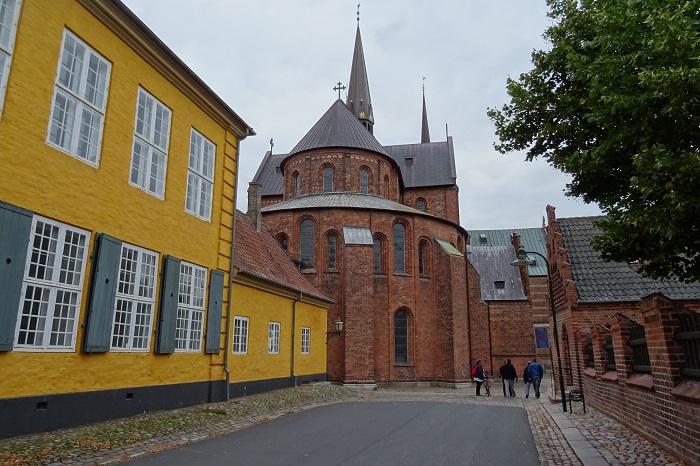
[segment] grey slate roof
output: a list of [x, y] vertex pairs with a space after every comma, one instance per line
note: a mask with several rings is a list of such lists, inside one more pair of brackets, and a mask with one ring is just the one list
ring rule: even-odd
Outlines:
[[[452, 137], [448, 137], [448, 141], [419, 144], [412, 144], [385, 146], [386, 151], [400, 168], [404, 183], [407, 188], [433, 186], [456, 185], [456, 170]], [[407, 158], [411, 158], [411, 163], [408, 163]]]
[[578, 302], [615, 302], [636, 301], [645, 296], [659, 291], [670, 298], [679, 300], [700, 299], [700, 283], [687, 284], [673, 280], [653, 280], [639, 275], [635, 267], [624, 263], [602, 261], [590, 245], [590, 240], [601, 232], [592, 225], [597, 220], [604, 217], [578, 217], [558, 219], [578, 293]]
[[368, 121], [370, 125], [373, 125], [374, 119], [366, 68], [362, 44], [360, 30], [358, 21], [350, 78], [348, 86], [347, 106], [350, 110], [357, 118]]
[[[513, 246], [469, 246], [467, 250], [467, 258], [474, 267], [481, 278], [481, 292], [482, 300], [487, 301], [520, 300], [526, 299], [520, 274], [518, 267], [511, 266], [509, 263], [517, 259]], [[499, 293], [496, 288], [495, 281], [504, 281], [504, 290]]]
[[346, 208], [369, 209], [393, 211], [429, 217], [442, 220], [429, 214], [379, 196], [368, 194], [349, 192], [332, 192], [328, 193], [317, 193], [301, 196], [271, 205], [261, 209], [263, 213], [296, 209], [329, 208]]
[[[468, 230], [470, 238], [470, 244], [473, 246], [510, 246], [512, 249], [511, 236], [514, 231], [521, 235], [521, 243], [527, 251], [535, 251], [547, 258], [546, 241], [546, 235], [543, 228], [513, 228], [515, 229], [493, 230]], [[528, 267], [528, 272], [529, 276], [547, 276], [547, 268], [543, 261], [537, 255], [529, 255], [530, 259], [536, 260], [536, 264]]]
[[361, 123], [341, 100], [336, 100], [328, 110], [288, 154], [290, 156], [303, 151], [313, 149], [325, 147], [339, 147], [358, 148], [372, 151], [384, 155], [389, 155], [385, 149]]
[[252, 181], [258, 183], [262, 186], [261, 195], [283, 195], [283, 188], [284, 179], [283, 175], [278, 168], [283, 160], [287, 157], [288, 154], [273, 154], [269, 151], [267, 151]]
[[434, 238], [435, 241], [440, 247], [444, 252], [450, 255], [460, 256], [464, 255], [458, 250], [450, 243], [444, 240], [440, 239], [436, 237], [437, 238]]

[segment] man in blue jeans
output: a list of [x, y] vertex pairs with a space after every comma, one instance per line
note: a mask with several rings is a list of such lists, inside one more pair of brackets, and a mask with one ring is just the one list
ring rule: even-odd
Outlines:
[[527, 369], [533, 386], [535, 391], [536, 398], [540, 398], [540, 386], [541, 380], [543, 376], [543, 368], [541, 364], [537, 362], [537, 361], [534, 357]]

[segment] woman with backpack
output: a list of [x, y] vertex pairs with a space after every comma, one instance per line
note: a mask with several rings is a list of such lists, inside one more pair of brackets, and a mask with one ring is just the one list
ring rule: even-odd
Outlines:
[[477, 360], [476, 364], [472, 367], [472, 376], [476, 384], [476, 396], [481, 396], [480, 392], [482, 384], [485, 380], [485, 376], [484, 371], [481, 360]]

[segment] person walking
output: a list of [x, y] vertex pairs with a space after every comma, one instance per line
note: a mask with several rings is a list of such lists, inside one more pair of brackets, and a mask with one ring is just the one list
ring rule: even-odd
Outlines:
[[528, 367], [528, 374], [531, 380], [535, 393], [535, 397], [538, 398], [540, 397], [540, 386], [544, 371], [542, 365], [537, 362], [536, 358], [534, 358]]
[[530, 365], [532, 361], [528, 361], [526, 366], [523, 371], [523, 381], [525, 384], [525, 388], [526, 398], [529, 398], [529, 394], [531, 382], [531, 378], [530, 378], [528, 370]]
[[515, 368], [511, 362], [508, 358], [505, 363], [502, 367], [502, 371], [501, 375], [503, 379], [504, 383], [504, 396], [515, 397], [514, 383], [517, 378], [517, 372]]
[[504, 360], [503, 364], [500, 366], [499, 371], [499, 375], [502, 381], [502, 384], [503, 394], [505, 398], [507, 396], [506, 391], [505, 379], [504, 374], [504, 369], [507, 363], [507, 360]]
[[481, 360], [478, 360], [472, 370], [473, 377], [476, 384], [476, 396], [481, 396], [480, 390], [483, 383], [486, 377], [485, 376], [484, 371]]

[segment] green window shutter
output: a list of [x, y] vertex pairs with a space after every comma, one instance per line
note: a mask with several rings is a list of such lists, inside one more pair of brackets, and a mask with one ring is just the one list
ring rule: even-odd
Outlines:
[[163, 261], [161, 284], [161, 292], [156, 347], [155, 352], [159, 354], [170, 354], [174, 352], [175, 344], [177, 313], [179, 286], [180, 260], [172, 256], [164, 256]]
[[120, 240], [105, 234], [97, 234], [95, 240], [91, 277], [91, 286], [86, 315], [85, 330], [83, 344], [83, 351], [93, 353], [109, 352], [115, 308], [115, 303], [122, 243]]
[[214, 270], [210, 274], [210, 279], [209, 294], [207, 316], [206, 342], [205, 349], [205, 354], [218, 354], [220, 350], [220, 338], [222, 322], [222, 306], [224, 282], [224, 273], [220, 271]]
[[0, 351], [9, 351], [13, 349], [14, 336], [19, 307], [26, 257], [32, 222], [32, 212], [0, 201]]

